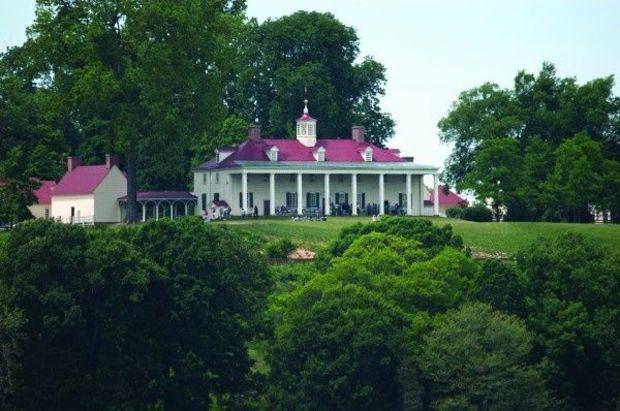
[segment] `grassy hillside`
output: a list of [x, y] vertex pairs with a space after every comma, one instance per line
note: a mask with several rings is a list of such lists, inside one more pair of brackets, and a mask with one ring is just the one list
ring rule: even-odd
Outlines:
[[[607, 225], [555, 223], [511, 222], [495, 223], [479, 223], [453, 219], [439, 218], [431, 218], [435, 224], [451, 224], [455, 232], [463, 237], [465, 244], [471, 247], [474, 251], [490, 253], [505, 253], [510, 255], [539, 236], [556, 236], [564, 232], [570, 231], [580, 233], [610, 247], [620, 248], [620, 225]], [[290, 219], [281, 219], [235, 220], [225, 223], [238, 230], [248, 231], [265, 236], [267, 239], [288, 237], [300, 244], [316, 250], [322, 246], [340, 231], [344, 227], [357, 222], [370, 223], [370, 217], [337, 217], [324, 222], [291, 221]]]

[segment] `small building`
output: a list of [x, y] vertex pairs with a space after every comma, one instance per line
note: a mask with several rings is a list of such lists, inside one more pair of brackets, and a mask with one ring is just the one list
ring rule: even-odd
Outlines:
[[51, 216], [61, 222], [90, 224], [105, 223], [115, 223], [120, 221], [120, 209], [118, 205], [118, 198], [127, 194], [127, 183], [125, 174], [118, 168], [116, 156], [106, 155], [106, 163], [99, 165], [82, 165], [79, 157], [68, 157], [68, 171], [58, 183], [51, 193]]
[[[194, 195], [186, 191], [139, 191], [137, 194], [138, 211], [142, 221], [146, 221], [150, 219], [170, 218], [173, 219], [180, 216], [194, 215], [197, 199]], [[121, 215], [121, 221], [126, 221], [127, 195], [117, 198]]]
[[[198, 214], [203, 214], [214, 201], [226, 201], [230, 206], [232, 215], [251, 214], [256, 207], [259, 215], [273, 215], [287, 213], [298, 215], [320, 214], [331, 215], [383, 214], [387, 212], [395, 212], [411, 215], [423, 215], [426, 190], [423, 181], [424, 175], [434, 175], [434, 184], [438, 185], [438, 167], [413, 163], [413, 158], [401, 156], [399, 150], [384, 148], [366, 141], [364, 127], [352, 126], [350, 138], [317, 138], [317, 120], [311, 117], [306, 102], [303, 113], [296, 121], [296, 139], [266, 138], [261, 135], [260, 127], [255, 125], [250, 128], [247, 140], [236, 147], [222, 147], [216, 150], [216, 157], [200, 165], [194, 172], [194, 192], [199, 198]], [[436, 207], [434, 215], [440, 211]]]
[[[438, 209], [440, 216], [445, 217], [447, 209], [458, 207], [464, 207], [468, 205], [468, 201], [451, 190], [445, 191], [445, 187], [440, 184], [437, 191]], [[424, 202], [424, 214], [429, 216], [436, 215], [435, 211], [435, 198], [433, 189], [427, 188], [427, 196]]]
[[56, 186], [56, 182], [52, 180], [43, 180], [39, 181], [40, 185], [33, 193], [35, 198], [35, 203], [27, 207], [34, 218], [49, 218], [52, 216], [51, 211], [51, 199], [52, 193]]

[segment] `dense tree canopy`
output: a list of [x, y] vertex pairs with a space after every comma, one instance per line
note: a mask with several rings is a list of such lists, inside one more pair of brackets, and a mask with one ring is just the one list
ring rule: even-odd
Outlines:
[[368, 56], [359, 62], [359, 40], [354, 28], [346, 26], [329, 13], [299, 11], [291, 15], [259, 24], [250, 22], [243, 34], [244, 45], [240, 45], [239, 70], [231, 90], [230, 101], [234, 112], [249, 120], [258, 119], [267, 135], [282, 137], [294, 135], [294, 119], [300, 116], [304, 97], [310, 100], [309, 108], [312, 116], [318, 119], [318, 135], [328, 137], [349, 137], [351, 124], [365, 125], [369, 141], [382, 145], [394, 133], [394, 122], [389, 115], [381, 111], [378, 100], [384, 94], [385, 78], [385, 67]]
[[550, 220], [589, 221], [589, 207], [611, 211], [614, 219], [620, 218], [618, 198], [605, 188], [602, 181], [616, 188], [620, 157], [620, 98], [613, 95], [614, 76], [595, 79], [579, 86], [574, 78], [558, 78], [553, 64], [545, 63], [537, 76], [523, 71], [516, 75], [513, 89], [501, 89], [495, 84], [488, 83], [462, 93], [449, 112], [438, 124], [442, 141], [453, 144], [453, 150], [447, 162], [444, 179], [461, 190], [473, 190], [480, 200], [491, 198], [496, 211], [506, 205], [508, 212], [506, 218], [516, 220]]
[[88, 231], [79, 227], [41, 221], [24, 224], [12, 232], [7, 244], [0, 248], [0, 388], [0, 409], [76, 409], [85, 404], [98, 409], [142, 409], [147, 408], [206, 409], [216, 397], [221, 405], [248, 390], [250, 366], [245, 344], [256, 332], [257, 314], [263, 309], [269, 281], [264, 260], [240, 236], [221, 228], [207, 226], [199, 219], [190, 218], [179, 222], [165, 221], [148, 224], [137, 229]]

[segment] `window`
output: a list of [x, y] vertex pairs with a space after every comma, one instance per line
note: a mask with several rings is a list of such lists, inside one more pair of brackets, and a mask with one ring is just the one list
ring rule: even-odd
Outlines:
[[215, 183], [218, 184], [219, 184], [219, 172], [216, 172], [215, 175]]
[[207, 173], [203, 173], [203, 185], [206, 185], [207, 183]]
[[364, 161], [369, 162], [373, 161], [372, 160], [372, 149], [369, 147], [368, 147], [364, 150], [363, 155], [364, 153]]
[[47, 220], [50, 216], [50, 212], [49, 208], [46, 208], [45, 211], [45, 217]]
[[365, 208], [366, 206], [365, 192], [364, 194], [363, 192], [358, 194], [357, 202], [359, 207], [361, 208]]
[[348, 193], [344, 192], [336, 192], [335, 195], [336, 204], [348, 204]]
[[308, 133], [309, 135], [313, 135], [315, 134], [314, 131], [314, 124], [308, 124]]
[[307, 192], [306, 197], [306, 207], [309, 208], [318, 208], [319, 206], [320, 199], [320, 195], [317, 191], [316, 193]]
[[296, 208], [297, 206], [297, 193], [295, 192], [287, 192], [286, 195], [286, 207], [290, 209], [291, 208]]
[[307, 129], [307, 124], [301, 124], [301, 135], [306, 135], [308, 134]]
[[325, 161], [325, 150], [318, 150], [317, 153], [317, 161], [321, 162]]
[[213, 200], [214, 202], [218, 202], [220, 199], [219, 193], [214, 193], [213, 196]]
[[201, 195], [201, 208], [203, 211], [206, 210], [206, 202], [207, 202], [206, 198], [206, 194], [204, 193], [202, 194]]
[[[247, 196], [248, 209], [253, 208], [254, 205], [253, 200], [253, 192], [249, 192], [248, 191]], [[242, 196], [242, 192], [239, 192], [239, 207], [242, 208], [243, 208]]]
[[400, 207], [404, 207], [407, 205], [406, 202], [406, 195], [403, 193], [399, 193], [398, 198], [399, 198], [398, 203]]

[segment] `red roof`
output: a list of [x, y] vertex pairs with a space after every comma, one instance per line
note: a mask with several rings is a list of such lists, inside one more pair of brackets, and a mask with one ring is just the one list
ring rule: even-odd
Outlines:
[[365, 162], [361, 154], [368, 147], [373, 149], [373, 162], [402, 162], [407, 161], [399, 156], [394, 150], [381, 148], [366, 142], [360, 142], [350, 139], [317, 139], [315, 146], [311, 147], [306, 146], [296, 139], [262, 139], [258, 140], [248, 140], [243, 143], [229, 156], [219, 164], [211, 161], [202, 164], [199, 169], [236, 167], [236, 161], [270, 161], [265, 151], [274, 146], [279, 149], [278, 161], [302, 161], [315, 162], [314, 152], [320, 147], [325, 148], [325, 161], [334, 162]]
[[78, 166], [71, 171], [66, 173], [57, 185], [53, 192], [53, 195], [79, 195], [92, 194], [107, 175], [110, 170], [104, 165], [95, 165], [91, 166]]
[[[195, 199], [198, 198], [189, 192], [185, 191], [137, 191], [137, 200], [188, 200]], [[119, 198], [120, 201], [127, 200], [127, 195], [126, 195]]]
[[[439, 184], [438, 189], [438, 199], [440, 205], [457, 205], [466, 204], [469, 202], [465, 199], [464, 199], [454, 192], [450, 191], [446, 195], [444, 192], [444, 186]], [[428, 205], [434, 205], [434, 196], [433, 191], [431, 188], [429, 191], [430, 199], [431, 200], [425, 200], [425, 206], [428, 201]]]
[[38, 204], [51, 204], [51, 197], [52, 193], [55, 189], [56, 185], [56, 182], [52, 180], [42, 180], [38, 189], [36, 189], [33, 193], [36, 198]]
[[308, 113], [304, 113], [302, 116], [297, 119], [297, 121], [304, 121], [315, 120], [315, 119], [311, 117]]

